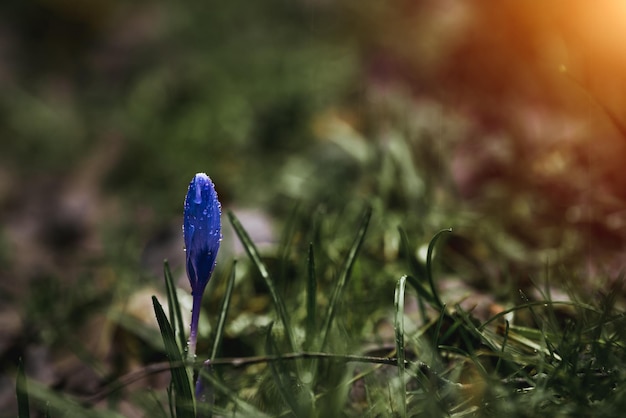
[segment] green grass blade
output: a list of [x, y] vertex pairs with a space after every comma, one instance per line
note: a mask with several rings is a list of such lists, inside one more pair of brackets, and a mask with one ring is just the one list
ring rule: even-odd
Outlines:
[[206, 382], [203, 377], [207, 374], [214, 375], [215, 371], [212, 365], [211, 361], [217, 357], [223, 337], [226, 319], [228, 314], [233, 292], [236, 275], [236, 260], [234, 260], [230, 275], [220, 308], [220, 312], [216, 328], [213, 337], [213, 344], [211, 352], [210, 360], [204, 363], [202, 371], [198, 377], [195, 390], [196, 398], [196, 410], [197, 418], [202, 417], [211, 417], [215, 406], [215, 402], [214, 387]]
[[463, 323], [455, 316], [450, 316], [446, 315], [446, 318], [452, 322], [447, 325], [446, 330], [444, 334], [439, 336], [437, 343], [438, 347], [444, 343], [455, 334], [464, 332], [463, 329]]
[[338, 304], [344, 289], [350, 277], [350, 274], [358, 253], [363, 242], [369, 223], [371, 217], [372, 209], [368, 206], [364, 211], [359, 228], [352, 245], [348, 253], [342, 270], [340, 274], [330, 301], [326, 317], [322, 329], [322, 335], [320, 351], [324, 350], [330, 330], [336, 311]]
[[528, 309], [534, 321], [538, 328], [542, 329], [542, 332], [540, 334], [544, 344], [549, 353], [550, 357], [554, 357], [554, 350], [551, 343], [546, 337], [545, 327], [545, 323], [536, 312], [534, 308], [529, 303], [530, 301], [523, 291], [519, 290], [520, 296], [524, 302], [528, 305]]
[[505, 321], [505, 328], [502, 342], [501, 346], [500, 355], [498, 358], [496, 365], [494, 369], [494, 375], [498, 376], [497, 375], [500, 370], [501, 364], [506, 352], [506, 346], [508, 341], [509, 335], [510, 326], [509, 321]]
[[[424, 284], [414, 277], [412, 276], [407, 276], [407, 281], [415, 290], [420, 298], [421, 299], [425, 300], [434, 307], [436, 304], [435, 299], [428, 288], [425, 287]], [[423, 318], [427, 318], [426, 317], [425, 311], [421, 312]]]
[[225, 324], [232, 297], [236, 275], [236, 261], [234, 259], [231, 272], [220, 308], [220, 312], [215, 333], [210, 359], [214, 360], [216, 357], [222, 342]]
[[313, 214], [311, 222], [312, 226], [311, 227], [310, 240], [315, 248], [320, 249], [322, 244], [322, 226], [325, 214], [325, 211], [318, 207]]
[[[88, 405], [80, 402], [79, 398], [61, 392], [57, 389], [53, 389], [35, 380], [28, 380], [28, 396], [34, 405], [40, 406], [45, 409], [43, 416], [64, 417], [97, 418], [125, 418], [121, 414], [111, 409], [106, 409], [96, 408], [92, 405]], [[18, 412], [18, 418], [22, 418], [22, 412]], [[42, 416], [40, 413], [35, 416]]]
[[180, 306], [173, 277], [167, 259], [164, 262], [164, 274], [169, 311], [169, 320], [174, 332], [179, 338], [179, 342], [181, 350], [185, 350], [187, 343]]
[[406, 232], [399, 226], [398, 229], [400, 236], [400, 251], [406, 259], [408, 264], [409, 270], [412, 274], [407, 276], [407, 281], [415, 290], [419, 296], [420, 306], [420, 312], [425, 321], [426, 316], [425, 309], [422, 302], [424, 300], [434, 307], [439, 310], [441, 309], [434, 294], [425, 285], [428, 281], [428, 276], [426, 270], [419, 262], [412, 252], [411, 249]]
[[453, 316], [455, 320], [459, 320], [463, 326], [460, 330], [460, 336], [466, 343], [468, 351], [473, 355], [473, 349], [477, 347], [479, 341], [486, 346], [487, 346], [494, 352], [498, 352], [499, 350], [498, 346], [486, 335], [486, 331], [479, 329], [473, 318], [469, 313], [462, 309], [460, 305], [456, 304], [455, 309], [457, 315]]
[[281, 238], [278, 252], [280, 255], [280, 272], [277, 280], [284, 288], [287, 282], [286, 278], [286, 274], [290, 252], [292, 248], [292, 243], [294, 239], [300, 204], [296, 203], [292, 209], [291, 212], [286, 221]]
[[210, 373], [203, 368], [200, 371], [201, 377], [217, 391], [221, 393], [232, 402], [235, 404], [237, 412], [235, 416], [241, 418], [270, 418], [270, 416], [264, 413], [253, 405], [238, 397], [237, 394], [226, 385], [217, 377], [215, 373]]
[[413, 276], [407, 276], [407, 279], [417, 291], [419, 312], [420, 312], [423, 322], [427, 322], [427, 316], [424, 301], [425, 300], [432, 305], [434, 304], [434, 300], [431, 294], [427, 292], [421, 282], [426, 276], [424, 269], [410, 249], [410, 246], [406, 232], [402, 227], [398, 226], [398, 230], [400, 237], [400, 252], [408, 262], [409, 269]]
[[[504, 317], [510, 313], [535, 306], [542, 307], [547, 305], [556, 306], [567, 306], [582, 310], [588, 311], [595, 314], [600, 314], [601, 311], [592, 306], [575, 301], [535, 301], [518, 305], [500, 312], [490, 318], [479, 327], [481, 330], [491, 323]], [[619, 315], [615, 318], [620, 318], [623, 316]]]
[[432, 261], [434, 249], [437, 242], [444, 233], [448, 233], [453, 232], [451, 228], [441, 230], [434, 235], [429, 244], [427, 252], [426, 269], [426, 274], [437, 309], [441, 310], [444, 305], [439, 297], [437, 289], [435, 285], [434, 280], [432, 269]]
[[307, 278], [306, 303], [306, 309], [307, 313], [306, 320], [306, 347], [309, 348], [312, 346], [315, 339], [316, 331], [316, 302], [317, 282], [315, 269], [314, 248], [311, 242], [309, 246], [307, 265], [308, 264], [307, 272], [308, 272]]
[[171, 326], [160, 304], [154, 295], [152, 299], [155, 313], [164, 343], [166, 354], [170, 363], [172, 379], [175, 393], [175, 406], [177, 418], [195, 418], [194, 401], [190, 378], [184, 365], [182, 353], [177, 344], [175, 336]]
[[444, 319], [447, 315], [446, 314], [446, 306], [445, 303], [442, 307], [436, 326], [433, 341], [434, 341], [433, 345], [436, 350], [439, 344], [439, 339], [442, 326]]
[[[300, 409], [297, 398], [295, 397], [292, 389], [292, 385], [289, 379], [290, 374], [282, 362], [278, 361], [271, 361], [269, 365], [274, 381], [282, 399], [288, 405], [291, 410], [291, 415], [298, 417], [303, 416], [308, 416], [308, 414], [304, 414]], [[273, 322], [268, 328], [266, 338], [265, 349], [268, 356], [280, 355], [278, 348], [272, 336]]]
[[418, 280], [422, 280], [426, 279], [426, 272], [423, 266], [419, 262], [411, 250], [410, 246], [406, 232], [403, 228], [399, 226], [398, 231], [400, 235], [400, 251], [403, 256], [407, 261], [410, 271]]
[[168, 400], [168, 404], [170, 413], [170, 417], [176, 417], [175, 411], [174, 408], [175, 404], [173, 390], [174, 392], [173, 384], [171, 381], [167, 389]]
[[23, 362], [21, 358], [19, 360], [18, 367], [16, 383], [16, 392], [18, 407], [18, 418], [30, 418], [29, 406], [29, 402], [27, 382], [24, 370]]
[[399, 411], [400, 417], [406, 417], [406, 397], [405, 374], [405, 369], [406, 365], [405, 361], [404, 326], [404, 307], [406, 280], [406, 276], [402, 276], [398, 281], [396, 288], [394, 297], [395, 315], [395, 337], [397, 357], [398, 367], [398, 373], [400, 388]]
[[231, 223], [245, 250], [262, 277], [269, 291], [280, 320], [283, 324], [291, 351], [296, 351], [296, 346], [285, 304], [283, 299], [277, 290], [274, 281], [269, 272], [265, 264], [261, 259], [258, 250], [243, 227], [240, 222], [236, 217], [233, 212], [229, 211], [228, 216]]

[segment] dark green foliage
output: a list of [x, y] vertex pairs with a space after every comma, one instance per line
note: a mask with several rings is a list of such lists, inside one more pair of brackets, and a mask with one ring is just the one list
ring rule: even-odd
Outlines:
[[215, 330], [213, 341], [213, 346], [211, 352], [210, 360], [214, 360], [218, 354], [223, 340], [225, 324], [229, 310], [235, 283], [237, 262], [233, 261], [231, 272], [229, 278], [219, 311], [219, 316]]
[[344, 289], [350, 277], [353, 266], [356, 260], [357, 255], [363, 242], [369, 223], [372, 211], [371, 207], [367, 207], [364, 211], [359, 228], [342, 267], [330, 300], [328, 309], [321, 331], [320, 351], [324, 350], [336, 312], [338, 304], [343, 294]]
[[262, 277], [269, 291], [280, 320], [281, 320], [287, 340], [293, 352], [296, 350], [296, 346], [289, 319], [283, 298], [278, 291], [273, 278], [270, 274], [267, 268], [263, 262], [255, 245], [237, 218], [232, 212], [228, 212], [228, 216], [231, 223], [249, 256]]
[[439, 297], [439, 293], [436, 289], [432, 270], [433, 270], [432, 262], [433, 258], [433, 252], [436, 244], [439, 239], [443, 234], [447, 233], [452, 232], [452, 228], [442, 230], [435, 234], [428, 246], [426, 264], [426, 273], [429, 285], [430, 285], [432, 295], [433, 295], [436, 308], [441, 309], [443, 308], [443, 303]]
[[306, 335], [305, 348], [309, 349], [315, 346], [314, 343], [316, 339], [316, 333], [317, 329], [316, 322], [316, 311], [317, 301], [316, 297], [317, 291], [317, 281], [315, 269], [314, 248], [312, 243], [310, 243], [307, 262], [307, 277], [306, 300], [307, 305], [306, 324]]
[[190, 379], [181, 350], [178, 345], [174, 332], [158, 300], [153, 296], [152, 300], [155, 313], [159, 326], [165, 347], [165, 351], [171, 367], [172, 381], [172, 389], [174, 393], [174, 405], [177, 418], [195, 418], [194, 405], [194, 398]]
[[18, 371], [16, 383], [16, 393], [18, 405], [18, 418], [30, 418], [30, 413], [28, 392], [28, 388], [26, 378], [24, 371], [23, 361], [20, 359], [18, 366]]
[[173, 279], [168, 262], [164, 261], [164, 274], [169, 311], [169, 323], [171, 324], [174, 335], [178, 335], [178, 343], [181, 350], [185, 350], [187, 345], [185, 337], [185, 332], [186, 328], [184, 328], [180, 306]]
[[[269, 367], [271, 371], [273, 379], [282, 399], [290, 409], [290, 415], [297, 417], [304, 416], [310, 416], [312, 405], [303, 403], [300, 399], [303, 399], [298, 393], [299, 389], [293, 390], [297, 387], [292, 383], [293, 377], [293, 371], [286, 362], [279, 360], [270, 362]], [[267, 331], [265, 349], [267, 354], [271, 356], [276, 355], [280, 356], [279, 350], [272, 336], [272, 328], [273, 324], [270, 324]]]

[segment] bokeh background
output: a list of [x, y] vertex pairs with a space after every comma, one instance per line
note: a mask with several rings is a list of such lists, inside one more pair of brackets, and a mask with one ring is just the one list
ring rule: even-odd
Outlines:
[[[128, 343], [129, 318], [147, 324], [152, 318], [149, 295], [161, 292], [162, 260], [168, 257], [183, 289], [181, 222], [182, 201], [191, 176], [201, 170], [213, 177], [224, 209], [234, 210], [266, 254], [271, 254], [295, 206], [303, 213], [349, 213], [364, 202], [374, 203], [382, 266], [398, 247], [391, 235], [399, 224], [405, 227], [416, 244], [426, 242], [436, 230], [451, 226], [458, 229], [446, 246], [452, 271], [478, 293], [506, 301], [512, 289], [562, 266], [595, 289], [617, 277], [623, 267], [626, 231], [626, 43], [626, 6], [616, 1], [551, 0], [547, 2], [426, 0], [422, 1], [276, 0], [219, 2], [194, 0], [179, 2], [141, 1], [7, 0], [0, 5], [0, 410], [12, 411], [16, 359], [24, 357], [29, 375], [64, 392], [93, 394], [106, 380], [154, 360], [138, 343]], [[226, 273], [231, 259], [241, 253], [227, 224], [217, 275]]]

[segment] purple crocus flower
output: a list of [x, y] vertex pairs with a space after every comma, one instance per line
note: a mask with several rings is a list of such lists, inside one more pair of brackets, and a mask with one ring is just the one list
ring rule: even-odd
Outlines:
[[221, 206], [213, 182], [205, 173], [197, 173], [191, 182], [184, 202], [184, 218], [183, 231], [186, 255], [186, 268], [191, 287], [193, 303], [188, 352], [192, 359], [195, 355], [198, 324], [201, 302], [204, 291], [214, 269], [221, 239]]

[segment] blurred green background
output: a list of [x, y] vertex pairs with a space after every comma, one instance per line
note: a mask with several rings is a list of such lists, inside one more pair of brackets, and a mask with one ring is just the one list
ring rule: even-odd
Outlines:
[[[328, 257], [346, 248], [362, 204], [373, 204], [375, 223], [366, 256], [385, 278], [402, 271], [397, 264], [397, 225], [404, 226], [415, 245], [424, 245], [436, 230], [451, 226], [458, 229], [446, 247], [450, 260], [447, 272], [502, 303], [531, 277], [538, 278], [547, 268], [567, 266], [593, 279], [615, 275], [622, 267], [626, 226], [624, 165], [626, 146], [624, 134], [626, 54], [619, 41], [626, 12], [617, 4], [591, 8], [580, 0], [536, 5], [516, 2], [494, 5], [463, 4], [453, 1], [375, 1], [275, 0], [222, 2], [191, 0], [180, 2], [140, 1], [8, 0], [0, 4], [0, 338], [0, 410], [11, 403], [16, 359], [22, 355], [32, 376], [61, 390], [93, 392], [107, 374], [94, 365], [115, 363], [118, 374], [152, 360], [136, 344], [131, 347], [111, 317], [111, 305], [150, 323], [149, 292], [160, 292], [162, 259], [169, 258], [185, 288], [180, 231], [182, 203], [188, 182], [196, 172], [204, 171], [214, 179], [224, 209], [235, 211], [269, 258], [304, 253], [314, 215], [327, 218]], [[232, 256], [242, 257], [227, 224], [217, 277], [227, 273]], [[294, 250], [276, 256], [276, 247], [296, 206]], [[67, 350], [78, 339], [85, 349]], [[240, 310], [256, 312], [244, 303]]]

